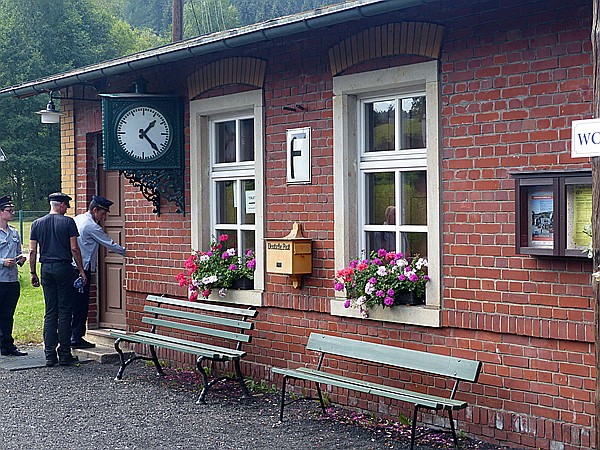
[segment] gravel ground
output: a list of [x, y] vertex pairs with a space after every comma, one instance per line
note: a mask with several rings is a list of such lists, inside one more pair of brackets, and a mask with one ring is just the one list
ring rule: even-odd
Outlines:
[[[278, 423], [278, 396], [272, 393], [259, 394], [248, 400], [239, 399], [239, 386], [230, 382], [217, 384], [208, 394], [206, 405], [196, 405], [198, 386], [194, 372], [168, 370], [166, 379], [158, 379], [151, 368], [139, 362], [127, 367], [123, 381], [114, 381], [118, 366], [93, 362], [70, 367], [43, 368], [17, 371], [0, 370], [0, 434], [2, 440], [0, 447], [4, 450], [71, 449], [226, 449], [296, 450], [301, 449], [409, 449], [406, 427], [387, 422], [376, 428], [371, 416], [360, 416], [367, 425], [362, 426], [351, 420], [358, 415], [334, 406], [329, 417], [323, 417], [316, 402], [301, 401], [287, 407], [283, 423]], [[447, 436], [435, 433], [415, 449], [452, 448]], [[461, 437], [461, 447], [465, 449], [494, 449], [501, 448]]]

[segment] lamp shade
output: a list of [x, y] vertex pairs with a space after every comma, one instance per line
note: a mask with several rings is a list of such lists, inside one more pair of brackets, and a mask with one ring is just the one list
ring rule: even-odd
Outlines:
[[41, 110], [35, 113], [41, 115], [41, 123], [60, 123], [60, 116], [64, 115], [64, 114], [56, 110], [52, 98], [51, 98], [47, 105], [46, 110]]

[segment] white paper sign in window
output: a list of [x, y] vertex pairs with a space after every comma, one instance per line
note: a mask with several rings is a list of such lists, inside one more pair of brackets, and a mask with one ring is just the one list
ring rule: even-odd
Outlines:
[[311, 127], [306, 128], [302, 128], [287, 130], [287, 183], [311, 183]]

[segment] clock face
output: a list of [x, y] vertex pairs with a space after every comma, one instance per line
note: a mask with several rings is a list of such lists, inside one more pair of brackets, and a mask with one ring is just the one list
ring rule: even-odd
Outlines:
[[116, 135], [118, 143], [126, 154], [133, 158], [140, 160], [150, 160], [155, 159], [163, 154], [169, 148], [172, 138], [172, 131], [168, 121], [159, 111], [153, 108], [145, 106], [138, 106], [127, 110], [118, 120], [116, 124]]

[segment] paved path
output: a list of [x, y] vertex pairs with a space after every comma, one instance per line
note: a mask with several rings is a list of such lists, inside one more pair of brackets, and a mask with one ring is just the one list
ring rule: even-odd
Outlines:
[[[0, 446], [2, 450], [30, 450], [176, 449], [242, 449], [283, 450], [324, 449], [408, 449], [408, 439], [390, 440], [385, 430], [376, 432], [321, 416], [316, 402], [299, 402], [287, 408], [284, 423], [278, 423], [278, 396], [271, 395], [257, 396], [250, 400], [239, 400], [239, 387], [234, 383], [219, 384], [209, 392], [206, 405], [196, 405], [197, 394], [190, 390], [199, 388], [196, 380], [188, 381], [191, 376], [172, 371], [171, 381], [157, 378], [152, 368], [139, 361], [129, 366], [122, 381], [113, 380], [119, 366], [92, 362], [70, 367], [41, 367], [24, 370], [7, 370], [7, 360], [0, 359]], [[415, 447], [420, 449], [447, 448], [445, 441]], [[478, 443], [464, 442], [463, 448], [496, 448]], [[33, 349], [31, 361], [35, 361], [38, 349]], [[27, 363], [25, 357], [19, 364]]]

